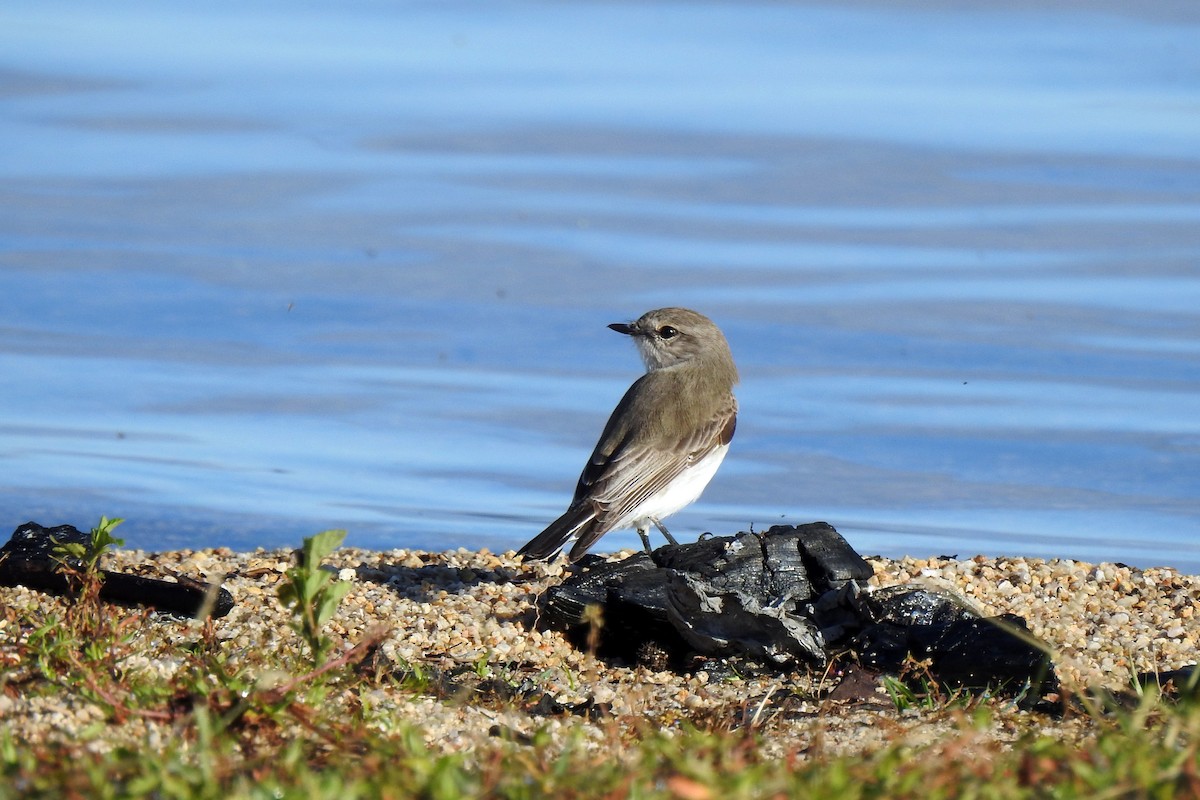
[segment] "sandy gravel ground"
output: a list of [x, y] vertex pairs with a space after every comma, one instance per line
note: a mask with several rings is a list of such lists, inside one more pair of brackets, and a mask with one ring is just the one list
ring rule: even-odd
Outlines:
[[[417, 724], [434, 747], [468, 751], [497, 734], [520, 738], [542, 731], [580, 747], [612, 742], [614, 728], [628, 732], [644, 725], [668, 731], [685, 720], [718, 729], [754, 726], [768, 734], [769, 746], [783, 755], [815, 751], [863, 751], [900, 736], [919, 745], [961, 725], [954, 713], [896, 709], [881, 689], [876, 698], [844, 703], [825, 698], [837, 675], [807, 672], [752, 677], [718, 670], [679, 674], [605, 663], [571, 646], [559, 633], [530, 629], [539, 594], [562, 577], [563, 563], [522, 565], [511, 556], [462, 550], [440, 553], [341, 549], [327, 563], [354, 586], [328, 627], [348, 647], [381, 625], [388, 629], [373, 662], [377, 675], [402, 675], [414, 665], [436, 681], [420, 692], [386, 679], [357, 696], [371, 723], [385, 732]], [[955, 590], [985, 614], [1014, 613], [1026, 618], [1033, 633], [1053, 646], [1059, 677], [1068, 688], [1095, 686], [1125, 689], [1136, 672], [1171, 669], [1196, 662], [1200, 638], [1200, 578], [1168, 570], [1057, 560], [976, 557], [968, 560], [872, 559], [875, 586], [915, 583]], [[275, 593], [292, 557], [288, 550], [237, 553], [220, 549], [164, 553], [118, 552], [106, 566], [153, 575], [184, 574], [224, 583], [237, 600], [234, 610], [217, 624], [218, 635], [232, 660], [254, 665], [268, 649], [303, 664], [305, 651]], [[102, 709], [77, 696], [45, 696], [14, 690], [15, 615], [24, 610], [42, 616], [62, 610], [62, 601], [24, 588], [2, 588], [0, 642], [9, 684], [0, 695], [0, 717], [21, 739], [76, 738], [105, 717]], [[151, 615], [123, 668], [168, 676], [182, 663], [167, 647], [198, 638], [198, 622]], [[1002, 707], [986, 735], [1007, 741], [1026, 731], [1056, 729], [1065, 735], [1085, 732], [1087, 719], [1069, 713], [1064, 719]], [[150, 748], [174, 735], [169, 725], [131, 718], [89, 734], [95, 747], [122, 740]]]

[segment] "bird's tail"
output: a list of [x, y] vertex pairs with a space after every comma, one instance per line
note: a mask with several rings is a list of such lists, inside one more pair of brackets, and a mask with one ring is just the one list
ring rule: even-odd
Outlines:
[[526, 559], [539, 560], [548, 559], [560, 551], [564, 545], [589, 531], [596, 522], [596, 510], [589, 504], [585, 503], [577, 507], [570, 508], [561, 516], [519, 550], [518, 555]]

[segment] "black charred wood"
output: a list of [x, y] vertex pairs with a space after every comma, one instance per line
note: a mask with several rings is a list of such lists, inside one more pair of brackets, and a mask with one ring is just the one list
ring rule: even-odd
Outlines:
[[[665, 621], [667, 602], [663, 582], [655, 577], [656, 567], [649, 554], [640, 552], [619, 562], [608, 562], [598, 557], [586, 557], [576, 565], [574, 571], [563, 583], [549, 588], [542, 599], [544, 617], [552, 627], [562, 629], [586, 623], [588, 606], [605, 607], [615, 596], [624, 597], [623, 601], [644, 607], [646, 614]], [[631, 584], [628, 594], [621, 594], [627, 581]]]
[[800, 539], [800, 552], [814, 586], [822, 592], [828, 589], [835, 589], [853, 581], [865, 581], [873, 577], [874, 571], [870, 564], [849, 545], [845, 538], [826, 522], [815, 522], [799, 526], [774, 526], [763, 535], [769, 537], [778, 533], [785, 534], [791, 531]]
[[1200, 697], [1200, 677], [1197, 673], [1197, 665], [1194, 664], [1171, 670], [1138, 673], [1137, 682], [1143, 686], [1155, 685], [1164, 691], [1167, 696]]
[[665, 571], [686, 573], [704, 581], [712, 592], [745, 592], [757, 595], [769, 588], [770, 576], [764, 565], [763, 549], [760, 538], [756, 535], [743, 533], [733, 537], [707, 537], [693, 543], [662, 546], [653, 553], [653, 562]]
[[964, 600], [948, 592], [926, 588], [913, 588], [906, 586], [892, 586], [861, 597], [860, 601], [863, 612], [872, 620], [879, 623], [891, 623], [907, 627], [918, 626], [939, 626], [962, 620], [975, 619], [982, 616], [979, 612], [967, 605]]
[[780, 666], [807, 663], [823, 667], [826, 660], [823, 635], [811, 620], [792, 611], [792, 604], [783, 600], [764, 606], [757, 597], [740, 591], [711, 592], [712, 585], [685, 572], [668, 571], [669, 618], [675, 628], [698, 654], [714, 656], [741, 656]]
[[776, 526], [763, 533], [741, 533], [735, 536], [706, 537], [695, 543], [662, 546], [651, 555], [640, 553], [618, 562], [589, 559], [559, 586], [549, 589], [543, 600], [542, 617], [549, 626], [569, 631], [578, 639], [580, 628], [587, 625], [595, 642], [595, 617], [587, 617], [587, 606], [602, 608], [601, 649], [612, 650], [616, 642], [622, 650], [636, 653], [647, 641], [674, 654], [677, 650], [704, 655], [741, 655], [779, 665], [799, 662], [825, 664], [824, 636], [816, 622], [801, 610], [821, 593], [873, 575], [873, 569], [825, 522], [801, 526]]
[[[17, 527], [6, 544], [0, 547], [0, 556], [6, 556], [15, 560], [22, 560], [33, 563], [57, 564], [56, 549], [64, 545], [79, 545], [85, 547], [90, 546], [90, 535], [70, 525], [62, 525], [48, 528], [31, 521]], [[64, 565], [78, 569], [84, 565], [77, 559], [67, 559]]]
[[871, 592], [866, 585], [874, 570], [830, 525], [818, 522], [800, 526], [774, 526], [763, 533], [704, 538], [694, 543], [662, 546], [652, 554], [640, 553], [618, 562], [588, 559], [560, 585], [548, 590], [542, 601], [542, 622], [568, 632], [573, 641], [635, 661], [642, 652], [667, 653], [670, 664], [688, 665], [698, 656], [740, 659], [776, 669], [805, 664], [822, 667], [830, 658], [851, 652], [861, 665], [876, 670], [901, 674], [911, 659], [928, 660], [932, 677], [948, 686], [970, 689], [989, 688], [1036, 699], [1057, 685], [1046, 647], [1029, 634], [1020, 618], [984, 618], [954, 593], [904, 585]]
[[564, 582], [547, 590], [542, 599], [541, 617], [549, 627], [566, 631], [573, 644], [581, 649], [595, 647], [599, 655], [632, 663], [641, 663], [647, 653], [656, 653], [660, 661], [673, 665], [689, 651], [688, 646], [668, 620], [666, 587], [657, 568], [649, 554], [642, 552], [618, 562], [608, 562], [598, 557], [586, 558], [577, 564], [575, 572]]
[[1048, 654], [1049, 648], [1028, 632], [1024, 619], [1016, 616], [984, 617], [961, 598], [947, 591], [895, 586], [858, 598], [865, 625], [851, 640], [849, 646], [864, 666], [887, 672], [902, 672], [908, 658], [929, 661], [931, 675], [947, 687], [974, 690], [989, 688], [1012, 694], [1024, 693], [1029, 702], [1034, 702], [1057, 687], [1057, 679]]
[[1030, 697], [1039, 698], [1047, 691], [1057, 688], [1057, 682], [1048, 652], [1049, 648], [1030, 634], [1024, 619], [1015, 615], [1007, 614], [996, 617], [957, 620], [944, 625], [912, 626], [912, 640], [916, 657], [929, 657], [934, 672], [942, 683], [972, 689], [998, 688], [1009, 692], [1020, 691], [1028, 684]]
[[[58, 559], [55, 549], [66, 543], [89, 545], [90, 536], [69, 525], [46, 528], [32, 521], [17, 527], [9, 541], [0, 550], [0, 585], [11, 586], [20, 585], [54, 594], [68, 596], [76, 594], [80, 584], [77, 572], [83, 563], [69, 559]], [[99, 596], [104, 601], [128, 605], [143, 605], [158, 611], [194, 617], [207, 609], [210, 616], [220, 617], [229, 613], [233, 606], [233, 596], [224, 588], [182, 576], [174, 582], [100, 569], [102, 580]]]

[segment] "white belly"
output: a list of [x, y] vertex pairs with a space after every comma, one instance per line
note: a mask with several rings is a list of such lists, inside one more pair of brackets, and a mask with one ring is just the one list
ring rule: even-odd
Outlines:
[[715, 448], [703, 459], [684, 471], [677, 479], [658, 492], [648, 497], [617, 522], [611, 529], [633, 527], [643, 531], [653, 524], [652, 520], [662, 520], [698, 499], [717, 471], [728, 450], [727, 444]]

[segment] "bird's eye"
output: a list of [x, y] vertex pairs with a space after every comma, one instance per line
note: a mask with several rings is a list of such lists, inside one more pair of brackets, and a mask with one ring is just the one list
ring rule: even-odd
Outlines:
[[668, 325], [665, 325], [658, 329], [658, 333], [661, 338], [665, 340], [671, 339], [678, 335], [679, 331], [673, 327]]

